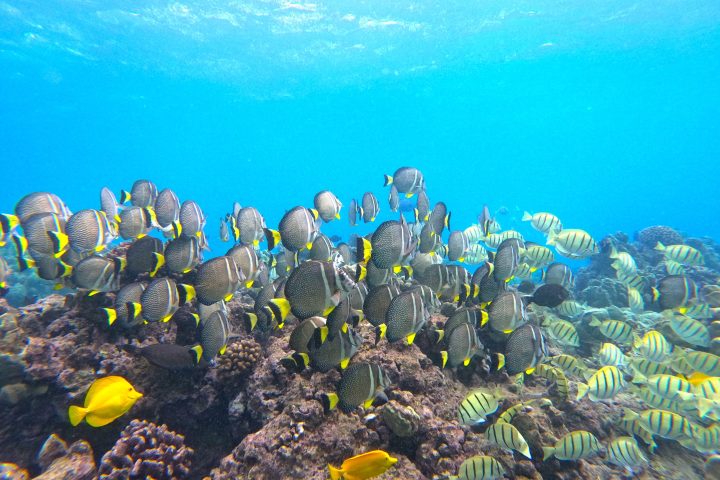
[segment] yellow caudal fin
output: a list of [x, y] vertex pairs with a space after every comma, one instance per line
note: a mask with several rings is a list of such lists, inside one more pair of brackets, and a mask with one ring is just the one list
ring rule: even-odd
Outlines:
[[108, 325], [113, 325], [117, 318], [117, 313], [115, 309], [107, 308], [103, 308], [104, 313], [106, 314], [107, 318]]
[[153, 265], [150, 272], [149, 271], [150, 277], [154, 277], [157, 273], [160, 268], [165, 264], [165, 258], [163, 254], [154, 251], [153, 256]]
[[525, 211], [523, 215], [521, 220], [524, 221], [530, 221], [532, 220], [532, 216], [529, 212]]
[[131, 198], [131, 194], [128, 192], [124, 190], [121, 190], [120, 197], [120, 203], [124, 204], [124, 203], [128, 202]]
[[661, 252], [665, 250], [666, 248], [661, 242], [657, 242], [656, 247], [655, 245], [654, 249]]
[[330, 474], [330, 479], [333, 480], [342, 480], [343, 478], [343, 471], [340, 469], [336, 468], [329, 464], [328, 463], [328, 467]]
[[542, 447], [543, 449], [543, 461], [544, 461], [554, 456], [555, 452], [555, 448], [553, 447]]
[[443, 369], [446, 366], [448, 358], [448, 352], [446, 351], [441, 351], [442, 367]]
[[363, 237], [358, 237], [357, 242], [357, 258], [358, 262], [366, 263], [370, 258], [372, 250], [372, 246], [370, 241]]
[[335, 393], [331, 393], [327, 394], [323, 394], [321, 398], [323, 406], [325, 413], [327, 413], [335, 409], [339, 401], [339, 396]]
[[195, 355], [195, 363], [197, 364], [199, 363], [202, 356], [203, 352], [202, 346], [198, 345], [193, 347], [192, 346], [191, 350]]
[[393, 179], [394, 180], [392, 176], [386, 174], [385, 176], [384, 174], [384, 186], [387, 186], [393, 183]]
[[68, 413], [70, 421], [73, 426], [76, 426], [84, 419], [88, 412], [88, 409], [74, 405], [69, 407]]
[[279, 231], [266, 228], [265, 227], [264, 231], [268, 244], [268, 250], [274, 249], [281, 241], [281, 237]]
[[578, 392], [577, 393], [576, 400], [581, 400], [587, 393], [589, 389], [588, 385], [587, 385], [583, 383], [577, 383], [577, 388]]

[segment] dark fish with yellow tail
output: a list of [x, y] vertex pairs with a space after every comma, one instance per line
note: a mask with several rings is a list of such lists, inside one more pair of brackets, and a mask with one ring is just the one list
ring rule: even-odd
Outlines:
[[453, 261], [458, 261], [463, 262], [465, 259], [465, 255], [470, 246], [469, 242], [463, 231], [459, 230], [451, 232], [448, 242], [448, 260]]
[[86, 209], [76, 213], [69, 218], [65, 226], [65, 238], [59, 233], [50, 233], [56, 244], [56, 254], [61, 251], [66, 251], [63, 247], [67, 242], [72, 249], [81, 254], [95, 252], [102, 252], [112, 240], [116, 237], [117, 233], [115, 226], [106, 216], [105, 212], [91, 209]]
[[107, 425], [127, 412], [142, 395], [123, 377], [115, 376], [109, 376], [96, 379], [91, 385], [85, 397], [84, 406], [70, 406], [68, 412], [70, 422], [74, 427], [84, 420], [91, 426], [96, 427]]
[[359, 212], [359, 208], [358, 203], [356, 199], [352, 199], [349, 206], [348, 218], [351, 226], [355, 226], [357, 223], [357, 215]]
[[561, 285], [566, 288], [571, 288], [574, 284], [574, 277], [571, 269], [567, 265], [555, 262], [549, 265], [543, 273], [542, 279], [545, 284], [556, 284]]
[[198, 237], [182, 237], [170, 241], [166, 244], [164, 254], [166, 267], [170, 272], [177, 273], [188, 273], [202, 261], [202, 253], [200, 247]]
[[331, 191], [325, 190], [316, 194], [314, 198], [314, 207], [318, 212], [321, 219], [325, 222], [329, 222], [340, 218], [340, 211], [342, 207], [342, 203], [338, 199]]
[[33, 192], [23, 197], [15, 206], [15, 215], [23, 226], [29, 218], [36, 214], [45, 213], [54, 213], [64, 221], [68, 220], [72, 214], [63, 201], [57, 195], [46, 192]]
[[442, 237], [436, 232], [432, 223], [429, 222], [424, 225], [420, 231], [419, 240], [419, 252], [425, 254], [434, 253], [442, 244]]
[[100, 203], [101, 207], [100, 210], [102, 210], [111, 221], [115, 221], [115, 220], [119, 213], [120, 208], [121, 208], [114, 193], [108, 187], [102, 187], [100, 194]]
[[6, 245], [12, 235], [20, 224], [18, 217], [14, 215], [10, 214], [0, 214], [0, 248]]
[[477, 455], [467, 459], [460, 465], [457, 476], [451, 476], [449, 480], [495, 480], [503, 478], [507, 472], [502, 464], [492, 457], [483, 455]]
[[298, 353], [309, 353], [309, 344], [313, 338], [315, 330], [326, 325], [326, 320], [322, 317], [318, 316], [314, 316], [301, 321], [293, 330], [289, 339], [289, 345], [291, 349]]
[[397, 458], [391, 457], [388, 453], [381, 450], [374, 450], [346, 459], [339, 469], [328, 464], [331, 480], [365, 480], [383, 474], [397, 462]]
[[478, 267], [471, 278], [471, 284], [473, 285], [472, 292], [473, 301], [482, 305], [490, 304], [499, 294], [505, 291], [507, 284], [504, 282], [498, 282], [493, 275], [494, 265], [488, 261]]
[[337, 388], [337, 393], [323, 395], [323, 405], [326, 412], [331, 410], [338, 406], [344, 413], [349, 413], [361, 405], [367, 409], [379, 398], [387, 400], [383, 390], [390, 385], [390, 381], [382, 368], [378, 364], [362, 363], [350, 364], [344, 371]]
[[201, 325], [200, 339], [200, 343], [202, 347], [202, 359], [212, 364], [216, 356], [224, 354], [231, 334], [229, 322], [226, 313], [220, 309], [211, 314]]
[[190, 200], [186, 200], [181, 205], [179, 214], [180, 234], [187, 237], [196, 237], [201, 240], [201, 247], [203, 247], [202, 243], [203, 231], [206, 221], [206, 219], [199, 205], [194, 201]]
[[339, 304], [341, 299], [349, 293], [355, 285], [354, 281], [347, 273], [330, 262], [324, 262], [309, 260], [299, 265], [290, 275], [285, 285], [284, 292], [286, 298], [290, 305], [290, 309], [295, 317], [303, 319], [318, 315], [326, 316]]
[[408, 199], [425, 188], [424, 178], [422, 172], [414, 167], [399, 167], [392, 176], [388, 175], [384, 175], [384, 186], [394, 185], [399, 193], [404, 194]]
[[430, 208], [430, 201], [425, 190], [419, 190], [418, 195], [415, 213], [415, 222], [426, 222], [429, 220]]
[[20, 241], [21, 245], [18, 251], [18, 255], [23, 255], [26, 248], [33, 257], [44, 256], [48, 256], [59, 258], [69, 249], [69, 243], [65, 234], [66, 221], [56, 214], [52, 213], [41, 213], [32, 216], [31, 218], [27, 219], [23, 226], [24, 238], [25, 242], [16, 233], [11, 237], [16, 244]]
[[379, 203], [375, 195], [371, 192], [364, 192], [362, 199], [361, 204], [358, 211], [365, 224], [366, 223], [369, 223], [374, 221], [378, 214], [380, 210]]
[[497, 332], [510, 333], [521, 325], [527, 322], [527, 315], [525, 306], [521, 295], [515, 291], [506, 291], [498, 294], [492, 301], [488, 309], [488, 319], [490, 327]]
[[658, 303], [661, 309], [681, 309], [687, 306], [689, 302], [697, 297], [697, 287], [694, 281], [685, 275], [671, 275], [663, 278], [659, 281], [657, 287], [652, 289], [653, 295], [653, 300]]
[[[348, 296], [350, 303], [351, 308], [358, 311], [362, 311], [365, 299], [369, 293], [369, 289], [366, 281], [359, 281], [361, 282], [356, 282], [356, 286], [351, 290]], [[384, 311], [381, 318], [384, 320]]]
[[518, 328], [511, 333], [507, 340], [505, 348], [505, 355], [499, 359], [499, 367], [505, 366], [509, 375], [513, 376], [523, 372], [530, 373], [535, 369], [536, 365], [540, 363], [549, 355], [548, 351], [548, 347], [543, 334], [540, 328], [534, 325], [527, 324]]
[[508, 282], [513, 279], [520, 263], [520, 258], [524, 251], [524, 243], [521, 239], [515, 238], [510, 238], [503, 241], [498, 247], [493, 261], [494, 267], [493, 274], [497, 282]]
[[577, 460], [589, 457], [604, 450], [597, 437], [588, 431], [581, 430], [577, 430], [567, 434], [557, 441], [553, 447], [543, 447], [544, 461], [554, 456], [560, 460]]
[[148, 180], [141, 179], [134, 182], [129, 193], [125, 190], [121, 191], [120, 202], [124, 204], [130, 201], [133, 206], [144, 208], [153, 206], [158, 194], [158, 190], [154, 183]]
[[239, 210], [235, 217], [235, 224], [237, 229], [236, 236], [236, 240], [243, 244], [248, 245], [258, 246], [265, 234], [266, 223], [263, 217], [257, 209], [253, 207], [246, 207]]
[[7, 262], [4, 258], [0, 256], [0, 295], [1, 297], [3, 292], [8, 286], [7, 282], [7, 278], [10, 273], [10, 268]]
[[142, 316], [145, 321], [150, 322], [168, 322], [180, 306], [192, 300], [195, 294], [194, 288], [190, 285], [178, 284], [171, 278], [160, 278], [152, 281], [142, 293], [140, 300]]
[[355, 355], [363, 340], [361, 336], [352, 328], [347, 328], [343, 331], [339, 331], [333, 338], [329, 338], [323, 339], [323, 326], [313, 331], [313, 336], [308, 345], [308, 353], [311, 364], [317, 371], [326, 372], [337, 367], [343, 369], [347, 368], [351, 358]]
[[388, 198], [389, 207], [392, 212], [397, 212], [399, 208], [400, 204], [400, 200], [399, 195], [397, 189], [395, 185], [391, 185], [390, 192]]
[[164, 251], [162, 242], [156, 238], [148, 236], [138, 239], [133, 242], [128, 249], [126, 255], [126, 259], [127, 263], [126, 268], [131, 275], [137, 275], [145, 273], [149, 273], [150, 277], [154, 277], [158, 271], [165, 263]]
[[351, 307], [351, 302], [349, 296], [343, 296], [340, 302], [327, 316], [327, 336], [333, 337], [341, 331], [345, 332], [349, 326], [356, 327], [362, 318], [363, 314], [361, 310], [356, 310]]
[[114, 302], [114, 308], [103, 308], [109, 325], [113, 325], [116, 322], [124, 326], [133, 326], [137, 324], [142, 320], [141, 313], [141, 297], [146, 287], [144, 283], [140, 282], [134, 282], [124, 286], [117, 292]]
[[228, 250], [226, 255], [234, 260], [241, 277], [244, 278], [244, 287], [249, 288], [253, 287], [255, 281], [260, 273], [261, 263], [259, 258], [254, 248], [250, 245], [237, 245]]
[[566, 288], [558, 284], [545, 284], [538, 287], [530, 298], [530, 302], [541, 306], [553, 308], [558, 306], [568, 299], [570, 295]]
[[333, 252], [335, 247], [329, 237], [321, 233], [319, 233], [313, 241], [309, 254], [309, 259], [323, 261], [331, 261]]
[[386, 313], [385, 324], [378, 327], [379, 331], [379, 338], [387, 337], [388, 341], [394, 342], [405, 339], [408, 345], [412, 344], [418, 331], [423, 328], [427, 320], [427, 315], [421, 295], [418, 291], [407, 291], [394, 298], [391, 302]]
[[411, 235], [407, 224], [401, 214], [400, 221], [391, 220], [382, 223], [373, 234], [370, 242], [362, 237], [358, 237], [357, 252], [359, 259], [367, 260], [368, 257], [379, 269], [388, 269], [400, 266], [405, 259], [414, 251], [415, 245]]
[[121, 211], [117, 220], [119, 225], [118, 232], [121, 237], [126, 240], [130, 240], [143, 237], [149, 233], [155, 225], [157, 225], [154, 212], [151, 207], [144, 207], [130, 206]]
[[438, 202], [433, 208], [432, 212], [430, 214], [428, 222], [432, 224], [434, 232], [438, 235], [442, 235], [444, 228], [450, 228], [450, 222], [451, 214], [448, 210], [444, 202]]
[[220, 225], [219, 236], [221, 241], [224, 242], [228, 242], [230, 238], [227, 222], [225, 219], [221, 218], [220, 221]]
[[110, 258], [93, 255], [82, 260], [73, 268], [71, 279], [76, 287], [89, 290], [91, 295], [100, 292], [109, 292], [117, 289], [119, 282], [120, 274], [124, 268], [124, 261], [118, 258]]
[[232, 257], [224, 256], [220, 256], [209, 260], [198, 266], [195, 281], [195, 288], [199, 302], [208, 305], [215, 303], [221, 300], [229, 301], [245, 280]]
[[271, 250], [281, 241], [285, 249], [295, 252], [312, 247], [312, 243], [319, 231], [318, 210], [304, 208], [306, 207], [298, 206], [285, 213], [281, 220], [277, 231], [265, 229], [266, 238], [268, 239], [268, 249]]
[[438, 342], [451, 333], [455, 328], [465, 324], [469, 324], [474, 328], [478, 328], [483, 326], [487, 323], [488, 319], [487, 313], [479, 308], [475, 307], [461, 307], [456, 310], [447, 320], [443, 326], [443, 330], [436, 330], [437, 338]]
[[151, 364], [164, 369], [176, 371], [181, 370], [186, 370], [207, 365], [206, 361], [202, 359], [203, 348], [199, 345], [193, 346], [185, 346], [174, 344], [167, 344], [159, 343], [140, 348], [137, 352]]
[[165, 237], [178, 238], [180, 235], [182, 226], [180, 222], [180, 203], [176, 194], [170, 189], [167, 188], [160, 191], [154, 202], [154, 209], [159, 227]]
[[477, 337], [477, 333], [474, 327], [467, 323], [463, 323], [450, 331], [447, 337], [447, 349], [441, 352], [442, 364], [443, 368], [447, 365], [454, 368], [460, 365], [468, 366], [474, 356], [482, 351], [482, 345]]
[[21, 264], [18, 268], [22, 271], [32, 266], [36, 267], [36, 272], [39, 277], [45, 280], [56, 280], [62, 277], [69, 277], [72, 273], [73, 267], [67, 264], [62, 260], [49, 256], [35, 256], [32, 260], [21, 258], [18, 259]]
[[377, 326], [385, 322], [386, 314], [392, 300], [400, 294], [400, 290], [396, 285], [386, 284], [372, 288], [366, 296], [363, 303], [362, 309], [365, 316], [372, 325]]

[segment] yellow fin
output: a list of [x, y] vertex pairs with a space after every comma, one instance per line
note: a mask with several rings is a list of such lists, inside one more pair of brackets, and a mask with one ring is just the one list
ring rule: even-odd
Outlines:
[[412, 198], [414, 195], [414, 193], [408, 192], [405, 195], [406, 198]]
[[191, 349], [195, 354], [195, 364], [199, 363], [203, 353], [202, 345], [198, 345], [191, 348]]
[[327, 394], [323, 394], [321, 398], [323, 406], [325, 413], [327, 413], [336, 408], [339, 401], [339, 396], [335, 393], [331, 393]]
[[468, 357], [464, 359], [463, 364], [464, 366], [468, 366], [469, 365], [471, 361], [471, 357]]
[[219, 354], [222, 355], [226, 352], [227, 346], [228, 345], [223, 345], [219, 351]]
[[335, 214], [335, 219], [339, 219], [337, 220], [341, 219], [341, 216], [339, 212]]
[[343, 371], [349, 365], [350, 359], [351, 358], [346, 358], [342, 360], [340, 364], [340, 367]]
[[313, 246], [312, 242], [307, 242], [309, 243], [305, 243], [307, 244], [305, 245], [308, 250], [311, 250], [312, 248], [312, 244]]
[[112, 325], [116, 320], [117, 318], [117, 314], [116, 310], [108, 308], [103, 308], [103, 310], [106, 314], [108, 323], [108, 325]]
[[407, 343], [408, 345], [412, 345], [416, 336], [416, 333], [412, 333], [406, 337]]
[[84, 419], [88, 412], [88, 409], [74, 405], [69, 407], [68, 413], [70, 422], [74, 426], [76, 426]]
[[363, 403], [363, 407], [366, 409], [370, 408], [372, 405], [374, 400], [374, 396], [373, 398], [368, 399]]
[[254, 284], [254, 280], [248, 280], [245, 284], [246, 288], [252, 288], [252, 287]]
[[442, 367], [443, 368], [445, 368], [448, 358], [448, 352], [446, 351], [441, 351]]
[[224, 297], [224, 299], [227, 303], [228, 302], [232, 300], [234, 294], [232, 293], [229, 294]]
[[162, 316], [161, 322], [166, 323], [172, 318], [173, 314], [170, 314], [163, 317]]

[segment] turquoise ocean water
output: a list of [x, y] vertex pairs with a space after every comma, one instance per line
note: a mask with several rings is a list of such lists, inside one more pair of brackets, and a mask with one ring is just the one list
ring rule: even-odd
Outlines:
[[[11, 211], [16, 201], [29, 191], [46, 190], [59, 194], [73, 211], [99, 207], [100, 188], [129, 189], [134, 179], [147, 178], [201, 204], [206, 213], [212, 254], [222, 254], [228, 247], [218, 242], [217, 223], [234, 201], [258, 207], [273, 229], [286, 209], [299, 204], [310, 206], [317, 190], [332, 189], [346, 206], [365, 191], [375, 191], [381, 202], [381, 219], [391, 218], [381, 177], [403, 165], [418, 166], [425, 174], [431, 201], [445, 200], [453, 214], [454, 229], [473, 223], [483, 204], [509, 213], [497, 216], [504, 229], [518, 226], [523, 210], [554, 212], [567, 227], [584, 228], [597, 238], [621, 230], [631, 233], [648, 225], [668, 224], [692, 235], [720, 237], [718, 182], [720, 178], [720, 5], [716, 0], [566, 1], [339, 1], [335, 2], [237, 1], [1, 1], [0, 6], [0, 161], [3, 179], [0, 211]], [[322, 227], [326, 235], [349, 233], [346, 220]]]

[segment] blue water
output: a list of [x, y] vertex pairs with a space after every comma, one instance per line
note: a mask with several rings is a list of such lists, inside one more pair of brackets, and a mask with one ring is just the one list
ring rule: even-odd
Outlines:
[[[218, 220], [235, 201], [257, 207], [274, 228], [285, 210], [299, 204], [310, 206], [317, 190], [332, 189], [345, 205], [369, 189], [381, 199], [381, 219], [391, 218], [381, 177], [403, 165], [417, 166], [424, 172], [431, 201], [445, 201], [453, 213], [453, 230], [468, 227], [486, 202], [493, 211], [506, 206], [510, 214], [497, 217], [504, 228], [518, 227], [523, 210], [554, 212], [566, 227], [584, 228], [597, 238], [621, 230], [631, 233], [648, 225], [669, 224], [691, 235], [720, 237], [718, 182], [720, 175], [720, 4], [717, 0], [544, 2], [388, 1], [291, 3], [278, 1], [212, 2], [27, 1], [1, 0], [0, 5], [0, 159], [3, 175], [0, 211], [11, 211], [16, 201], [29, 191], [46, 190], [59, 194], [73, 210], [99, 207], [100, 188], [128, 189], [136, 178], [151, 178], [160, 188], [171, 187], [183, 199], [195, 199], [205, 209], [213, 254], [225, 252], [217, 237]], [[349, 232], [345, 219], [322, 228], [328, 234]], [[355, 229], [365, 234], [371, 225]]]

